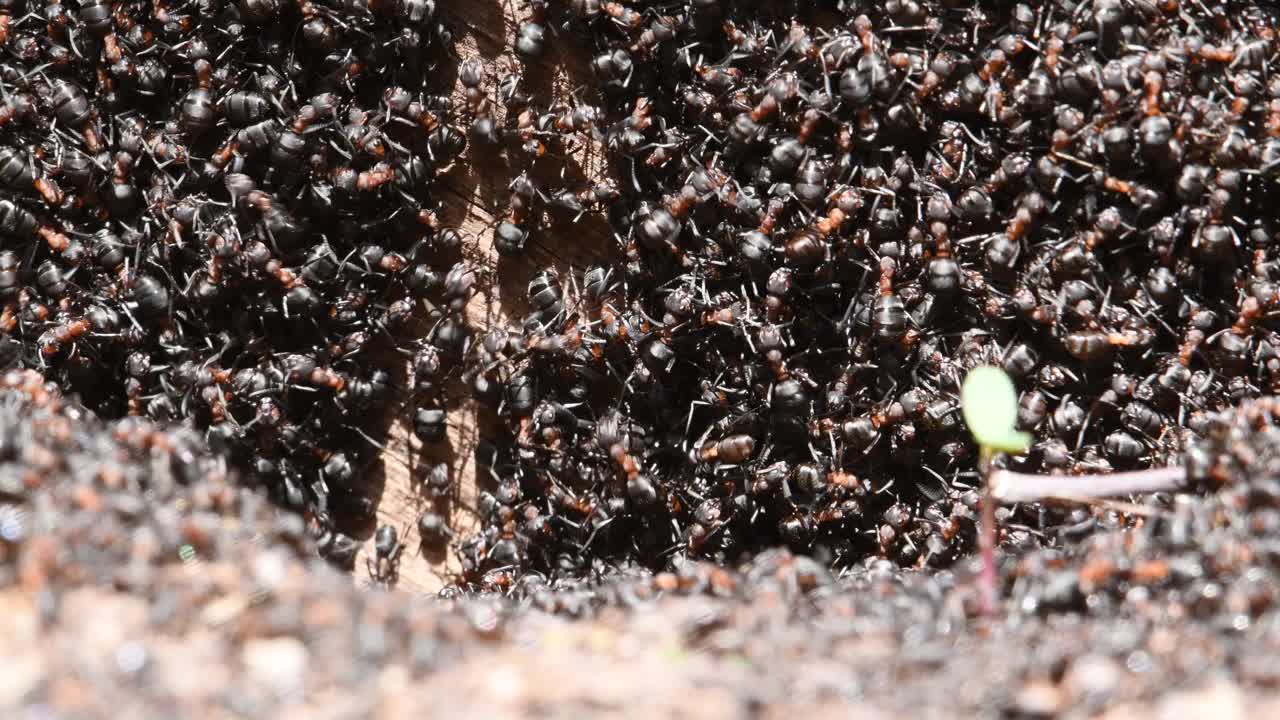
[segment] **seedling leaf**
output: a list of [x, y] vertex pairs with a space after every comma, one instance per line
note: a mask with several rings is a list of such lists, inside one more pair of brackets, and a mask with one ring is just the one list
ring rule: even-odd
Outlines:
[[1016, 453], [1025, 451], [1033, 438], [1027, 433], [1016, 430], [1018, 406], [1016, 389], [1007, 374], [1001, 369], [990, 366], [981, 366], [969, 371], [961, 388], [961, 398], [963, 417], [976, 442], [989, 450]]

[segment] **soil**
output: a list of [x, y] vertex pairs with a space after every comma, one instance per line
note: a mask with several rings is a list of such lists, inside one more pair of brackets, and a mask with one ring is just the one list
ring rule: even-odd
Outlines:
[[[976, 617], [972, 566], [926, 576], [878, 560], [835, 579], [809, 558], [772, 551], [736, 571], [700, 564], [656, 576], [642, 574], [557, 588], [520, 587], [509, 597], [431, 598], [403, 590], [370, 590], [279, 542], [245, 542], [245, 535], [279, 538], [269, 512], [243, 524], [228, 520], [214, 532], [237, 538], [223, 555], [167, 562], [131, 588], [108, 573], [81, 580], [66, 572], [33, 581], [30, 558], [51, 545], [78, 556], [85, 540], [58, 527], [54, 509], [18, 547], [16, 556], [22, 582], [0, 591], [6, 671], [0, 681], [0, 703], [10, 717], [411, 717], [433, 707], [459, 718], [545, 716], [771, 718], [800, 714], [810, 717], [1107, 717], [1111, 718], [1272, 717], [1280, 708], [1274, 659], [1280, 647], [1275, 541], [1253, 538], [1237, 522], [1210, 529], [1205, 542], [1177, 544], [1153, 522], [1145, 529], [1098, 535], [1085, 546], [1065, 551], [1040, 551], [1003, 563], [1004, 602], [993, 618]], [[1215, 499], [1187, 499], [1177, 504], [1152, 503], [1152, 517], [1190, 513], [1203, 520], [1228, 515]]]

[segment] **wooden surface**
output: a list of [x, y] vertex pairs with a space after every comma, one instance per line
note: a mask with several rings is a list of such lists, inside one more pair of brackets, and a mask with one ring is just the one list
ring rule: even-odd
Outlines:
[[[563, 278], [589, 265], [608, 262], [617, 249], [606, 221], [597, 215], [585, 215], [576, 222], [547, 225], [532, 235], [524, 257], [500, 259], [492, 245], [493, 228], [507, 212], [510, 182], [524, 170], [560, 186], [580, 187], [604, 170], [599, 146], [583, 137], [567, 158], [546, 158], [533, 167], [516, 143], [507, 143], [503, 151], [470, 147], [440, 182], [441, 225], [458, 227], [464, 237], [464, 255], [478, 272], [477, 292], [464, 311], [474, 337], [498, 323], [514, 327], [527, 311], [526, 286], [535, 271], [551, 267]], [[493, 486], [487, 469], [477, 469], [475, 450], [479, 437], [497, 421], [492, 412], [478, 407], [459, 378], [445, 387], [448, 400], [448, 442], [424, 447], [411, 433], [409, 406], [392, 413], [383, 441], [387, 449], [368, 472], [377, 506], [377, 524], [390, 524], [400, 532], [404, 547], [396, 587], [411, 591], [436, 593], [458, 569], [452, 552], [423, 555], [416, 528], [417, 516], [433, 502], [417, 491], [424, 473], [436, 462], [449, 462], [453, 484], [452, 497], [437, 509], [448, 514], [456, 538], [476, 529], [475, 502], [479, 489]], [[495, 89], [499, 80], [509, 73], [522, 73], [539, 106], [549, 104], [549, 98], [566, 98], [582, 89], [590, 75], [585, 48], [569, 39], [548, 36], [547, 52], [540, 63], [526, 70], [511, 51], [511, 39], [527, 11], [524, 4], [491, 0], [455, 0], [438, 4], [440, 13], [453, 32], [460, 59], [481, 58], [485, 69], [485, 88], [500, 124], [506, 120]], [[367, 559], [372, 555], [372, 526], [358, 529], [355, 534], [365, 542], [355, 566], [357, 581], [370, 584]], [[465, 126], [465, 103], [456, 80], [457, 68], [442, 68], [442, 82], [453, 80], [455, 105]]]

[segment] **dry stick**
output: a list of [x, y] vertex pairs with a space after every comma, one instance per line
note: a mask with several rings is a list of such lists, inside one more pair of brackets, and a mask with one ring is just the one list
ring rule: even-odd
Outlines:
[[997, 501], [1003, 503], [1032, 502], [1047, 498], [1092, 499], [1158, 492], [1176, 491], [1184, 486], [1186, 477], [1185, 467], [1175, 466], [1163, 468], [1107, 474], [1081, 475], [1042, 475], [1018, 473], [1006, 470], [995, 470], [988, 475], [987, 485], [991, 496]]

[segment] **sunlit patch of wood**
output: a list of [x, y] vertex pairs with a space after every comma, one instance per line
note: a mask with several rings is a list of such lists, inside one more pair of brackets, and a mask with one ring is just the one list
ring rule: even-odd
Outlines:
[[[564, 279], [590, 265], [604, 263], [617, 252], [608, 223], [598, 215], [588, 215], [567, 226], [549, 225], [534, 233], [522, 258], [499, 258], [492, 244], [493, 229], [507, 211], [508, 185], [527, 162], [509, 142], [505, 154], [468, 148], [444, 177], [437, 195], [443, 206], [438, 214], [442, 226], [456, 226], [464, 239], [464, 257], [475, 266], [478, 275], [477, 290], [464, 311], [474, 338], [494, 325], [517, 326], [528, 309], [525, 295], [528, 281], [537, 270], [552, 267]], [[419, 489], [424, 474], [435, 462], [449, 462], [454, 490], [445, 507], [455, 541], [479, 529], [474, 509], [479, 492], [493, 483], [487, 472], [477, 467], [475, 450], [489, 414], [478, 408], [464, 382], [458, 378], [444, 387], [448, 402], [448, 442], [424, 448], [412, 432], [410, 407], [394, 408], [377, 472], [383, 473], [383, 485], [377, 508], [377, 523], [396, 527], [404, 544], [396, 586], [410, 592], [435, 593], [460, 571], [454, 552], [423, 554], [417, 529], [417, 518], [432, 502]], [[453, 31], [460, 62], [479, 56], [485, 67], [484, 87], [500, 126], [505, 123], [505, 111], [498, 99], [498, 83], [506, 74], [522, 72], [520, 60], [511, 52], [513, 36], [527, 10], [522, 3], [460, 0], [440, 4], [440, 13]], [[548, 38], [546, 57], [533, 72], [539, 105], [549, 96], [567, 102], [575, 92], [582, 93], [573, 78], [589, 78], [588, 57], [576, 55], [570, 44]], [[604, 150], [593, 140], [583, 139], [567, 158], [547, 158], [537, 170], [543, 175], [564, 168], [566, 183], [585, 184], [606, 174]], [[371, 585], [366, 559], [373, 555], [372, 535], [366, 539], [355, 564], [357, 583]], [[461, 117], [466, 107], [459, 82], [452, 97]], [[584, 101], [595, 102], [595, 97], [579, 94]]]

